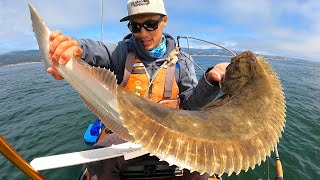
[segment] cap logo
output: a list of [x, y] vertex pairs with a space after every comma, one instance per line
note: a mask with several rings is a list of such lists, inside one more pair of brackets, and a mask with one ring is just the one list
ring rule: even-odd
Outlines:
[[148, 5], [150, 4], [149, 0], [136, 0], [138, 1], [131, 2], [131, 6], [135, 7], [139, 6]]

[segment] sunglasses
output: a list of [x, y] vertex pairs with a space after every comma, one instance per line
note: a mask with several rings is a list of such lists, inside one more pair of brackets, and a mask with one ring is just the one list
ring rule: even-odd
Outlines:
[[163, 17], [162, 15], [159, 20], [148, 20], [140, 24], [141, 23], [129, 22], [127, 26], [128, 26], [129, 30], [133, 33], [140, 33], [141, 31], [142, 26], [145, 30], [149, 31], [153, 31], [159, 28], [158, 27], [158, 26], [161, 21], [162, 21]]

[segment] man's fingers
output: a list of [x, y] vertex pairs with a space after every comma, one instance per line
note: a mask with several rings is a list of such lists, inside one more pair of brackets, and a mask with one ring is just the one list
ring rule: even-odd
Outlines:
[[56, 49], [61, 46], [62, 43], [66, 41], [70, 40], [70, 38], [66, 36], [62, 35], [57, 35], [59, 36], [56, 36], [54, 40], [50, 43], [50, 47], [48, 57], [54, 61], [58, 61], [59, 57], [60, 57], [59, 54], [56, 53]]
[[67, 63], [72, 57], [81, 57], [83, 53], [82, 49], [80, 47], [76, 46], [73, 46], [71, 47], [65, 51], [64, 52], [61, 56], [59, 60], [59, 64], [62, 64], [63, 65]]
[[222, 62], [224, 63], [220, 63], [215, 66], [212, 70], [212, 75], [214, 80], [220, 82], [222, 82], [224, 79], [226, 71], [226, 67], [230, 64], [226, 62]]
[[[52, 65], [55, 66], [59, 63], [60, 64], [64, 65], [65, 64], [70, 60], [72, 56], [76, 56], [81, 57], [83, 53], [82, 49], [78, 46], [78, 42], [74, 40], [72, 40], [67, 36], [62, 35], [61, 31], [60, 30], [56, 30], [51, 33], [49, 37], [50, 48], [49, 51], [48, 56], [52, 61]], [[59, 74], [59, 73], [56, 68], [50, 66], [47, 70], [48, 73], [52, 74], [52, 75], [55, 79], [60, 80], [64, 78]]]
[[226, 67], [230, 64], [227, 62], [222, 62], [224, 63], [220, 63], [214, 66], [214, 68], [209, 72], [208, 77], [209, 75], [208, 80], [210, 81], [212, 80], [216, 82], [222, 82], [225, 76], [226, 71]]
[[52, 32], [51, 33], [49, 37], [49, 42], [50, 46], [48, 56], [49, 60], [50, 58], [51, 60], [52, 56], [53, 51], [51, 50], [52, 42], [56, 37], [62, 34], [60, 30], [56, 30]]
[[225, 62], [217, 64], [214, 68], [215, 69], [221, 73], [221, 74], [225, 74], [226, 68], [229, 64], [230, 63]]
[[58, 36], [62, 34], [60, 30], [56, 30], [52, 32], [51, 33], [49, 37], [49, 41], [50, 43]]
[[223, 78], [223, 74], [219, 71], [215, 69], [212, 69], [210, 73], [211, 73], [212, 79], [217, 82], [221, 82], [222, 78]]
[[77, 57], [81, 58], [83, 54], [83, 50], [78, 46], [74, 47], [71, 47], [74, 49], [73, 54], [74, 57]]
[[51, 74], [56, 80], [62, 80], [63, 78], [58, 72], [56, 69], [57, 68], [49, 67], [47, 70], [47, 72]]
[[[52, 60], [57, 61], [59, 61], [59, 64], [66, 64], [62, 62], [68, 61], [72, 56], [72, 52], [70, 56], [70, 51], [69, 49], [74, 46], [77, 47], [78, 47], [78, 45], [76, 41], [72, 40], [68, 40], [61, 43], [56, 49], [53, 55], [52, 56]], [[60, 63], [61, 58], [62, 60]]]

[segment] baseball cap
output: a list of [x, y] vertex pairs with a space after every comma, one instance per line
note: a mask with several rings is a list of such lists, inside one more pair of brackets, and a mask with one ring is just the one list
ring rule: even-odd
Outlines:
[[129, 17], [134, 15], [141, 14], [146, 14], [150, 13], [155, 14], [167, 15], [164, 5], [163, 0], [128, 0], [127, 4], [128, 16], [125, 17], [120, 20], [120, 22], [126, 21], [129, 20]]

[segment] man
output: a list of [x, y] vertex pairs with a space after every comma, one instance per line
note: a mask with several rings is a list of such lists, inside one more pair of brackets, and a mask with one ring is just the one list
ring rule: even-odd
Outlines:
[[[188, 55], [184, 52], [176, 51], [176, 45], [174, 39], [169, 35], [162, 32], [168, 21], [168, 17], [162, 0], [129, 0], [127, 4], [128, 15], [119, 21], [129, 21], [127, 26], [132, 33], [128, 35], [116, 45], [108, 43], [99, 42], [88, 39], [78, 39], [74, 40], [66, 36], [62, 35], [60, 31], [54, 31], [50, 36], [50, 50], [48, 56], [55, 63], [66, 64], [69, 59], [73, 56], [81, 57], [85, 61], [93, 66], [98, 66], [108, 68], [116, 74], [118, 84], [122, 85], [128, 90], [133, 92], [154, 102], [171, 102], [169, 103], [162, 103], [172, 108], [181, 108], [191, 110], [199, 109], [214, 99], [219, 92], [219, 83], [223, 79], [226, 67], [229, 63], [221, 63], [210, 69], [197, 81], [193, 64]], [[100, 179], [104, 178], [111, 179], [119, 179], [119, 173], [122, 167], [128, 163], [120, 158], [115, 158], [102, 165], [104, 173], [89, 164], [89, 171], [92, 178]], [[122, 142], [121, 138], [114, 135], [109, 135], [106, 140], [104, 146]], [[56, 79], [63, 79], [54, 67], [49, 67], [47, 71]], [[170, 61], [175, 58], [177, 61]]]

